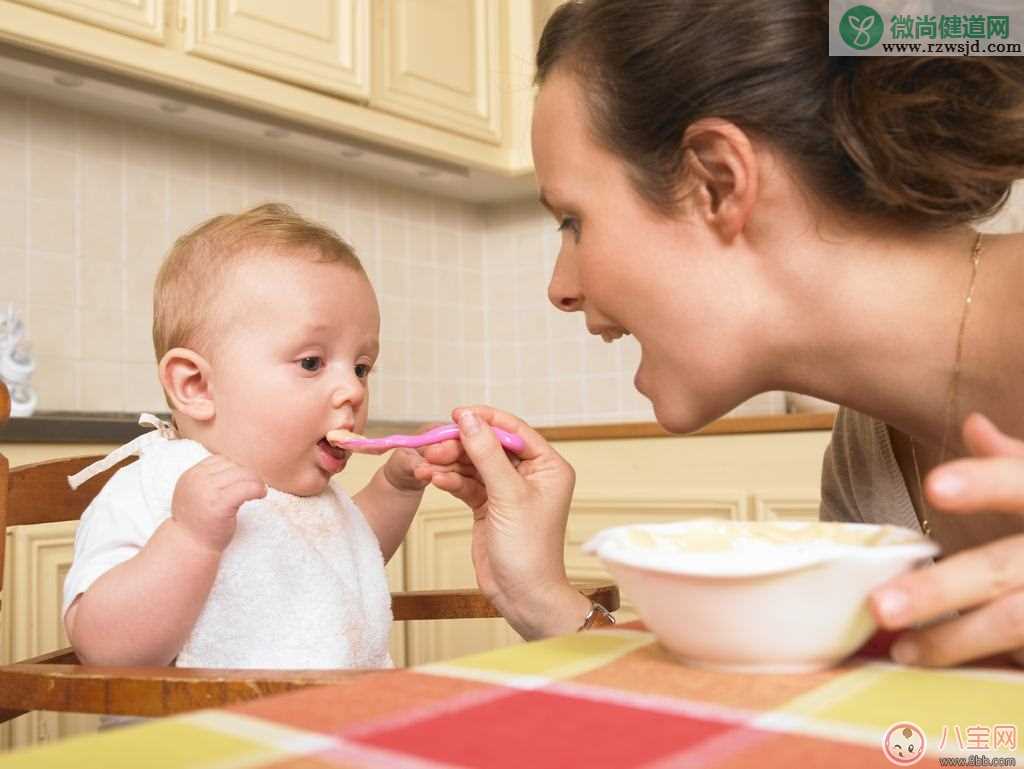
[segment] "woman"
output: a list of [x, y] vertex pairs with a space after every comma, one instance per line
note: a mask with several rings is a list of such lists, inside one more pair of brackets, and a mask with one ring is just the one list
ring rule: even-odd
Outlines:
[[[1013, 180], [1024, 176], [1024, 59], [829, 58], [827, 3], [810, 0], [586, 0], [561, 6], [546, 25], [538, 53], [533, 148], [541, 199], [562, 231], [562, 244], [548, 293], [559, 310], [584, 313], [588, 330], [611, 340], [630, 332], [643, 349], [635, 387], [651, 400], [659, 423], [675, 433], [693, 432], [758, 392], [790, 389], [843, 404], [823, 468], [822, 517], [919, 526], [944, 546], [940, 563], [894, 580], [872, 593], [871, 608], [883, 628], [907, 629], [891, 652], [898, 662], [944, 666], [1024, 648], [1024, 443], [1007, 436], [1024, 434], [1024, 348], [1017, 336], [1024, 324], [1024, 235], [980, 237], [970, 225], [1003, 205]], [[535, 433], [507, 414], [458, 410], [465, 450], [479, 478], [437, 471], [433, 483], [464, 498], [475, 511], [474, 559], [481, 587], [526, 638], [576, 630], [589, 606], [564, 579], [562, 542], [573, 477], [571, 468]], [[481, 421], [517, 430], [529, 438], [530, 457], [513, 468]], [[439, 464], [456, 450], [449, 445], [432, 458]]]

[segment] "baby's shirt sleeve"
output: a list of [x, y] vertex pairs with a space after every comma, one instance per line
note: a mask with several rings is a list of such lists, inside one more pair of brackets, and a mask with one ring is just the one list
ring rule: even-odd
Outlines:
[[100, 576], [139, 553], [161, 524], [170, 517], [173, 493], [181, 474], [209, 453], [192, 440], [178, 439], [171, 441], [163, 441], [145, 450], [139, 460], [117, 471], [84, 512], [76, 532], [73, 562], [65, 579], [63, 590], [62, 618], [78, 595], [84, 593]]
[[77, 596], [84, 592], [103, 574], [131, 558], [141, 550], [163, 520], [151, 514], [146, 505], [142, 490], [140, 463], [136, 462], [116, 472], [83, 513], [75, 538], [74, 558], [64, 581], [62, 617]]

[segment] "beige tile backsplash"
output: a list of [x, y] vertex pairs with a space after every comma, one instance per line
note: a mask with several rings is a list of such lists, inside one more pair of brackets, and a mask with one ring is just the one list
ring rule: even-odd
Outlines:
[[[534, 201], [499, 207], [483, 207], [408, 190], [208, 138], [174, 134], [145, 125], [0, 91], [0, 307], [12, 301], [27, 322], [38, 367], [33, 379], [44, 410], [123, 411], [163, 410], [165, 404], [156, 381], [150, 332], [152, 283], [162, 257], [176, 236], [207, 217], [270, 200], [280, 200], [333, 227], [354, 245], [378, 291], [382, 310], [382, 355], [373, 383], [372, 415], [378, 419], [423, 420], [443, 418], [454, 404], [484, 401], [514, 411], [538, 425], [650, 420], [651, 406], [631, 386], [640, 352], [631, 338], [609, 346], [586, 333], [581, 317], [555, 312], [546, 301], [546, 287], [559, 242], [547, 216]], [[738, 411], [781, 411], [781, 394], [764, 394]], [[1024, 205], [1015, 205], [993, 228], [1024, 229]]]
[[381, 296], [385, 345], [374, 387], [374, 417], [393, 419], [436, 419], [457, 402], [488, 400], [487, 357], [481, 354], [483, 334], [471, 324], [484, 323], [483, 264], [484, 216], [476, 206], [426, 196], [207, 138], [175, 134], [143, 125], [0, 91], [0, 305], [12, 302], [27, 321], [38, 367], [33, 379], [44, 410], [121, 411], [162, 410], [165, 404], [156, 381], [150, 332], [152, 283], [159, 265], [174, 237], [211, 215], [273, 199], [288, 202], [305, 214], [329, 224], [355, 245]]

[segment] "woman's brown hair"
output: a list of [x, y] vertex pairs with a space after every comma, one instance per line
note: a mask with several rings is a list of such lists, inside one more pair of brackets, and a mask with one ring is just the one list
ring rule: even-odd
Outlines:
[[706, 116], [726, 119], [783, 151], [798, 170], [808, 191], [852, 214], [896, 220], [919, 228], [943, 228], [993, 215], [1007, 199], [1013, 181], [1024, 176], [1024, 58], [939, 58], [829, 57], [827, 0], [582, 0], [560, 6], [546, 24], [537, 53], [537, 82], [541, 85], [556, 67], [567, 67], [582, 86], [595, 139], [625, 160], [638, 192], [666, 215], [676, 209], [685, 172], [682, 139], [687, 126]]

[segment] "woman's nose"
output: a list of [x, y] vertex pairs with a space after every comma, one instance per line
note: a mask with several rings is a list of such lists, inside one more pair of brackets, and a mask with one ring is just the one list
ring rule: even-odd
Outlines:
[[565, 312], [574, 312], [582, 309], [582, 297], [578, 287], [575, 270], [566, 264], [566, 260], [560, 257], [557, 261], [548, 288], [549, 301], [557, 308]]

